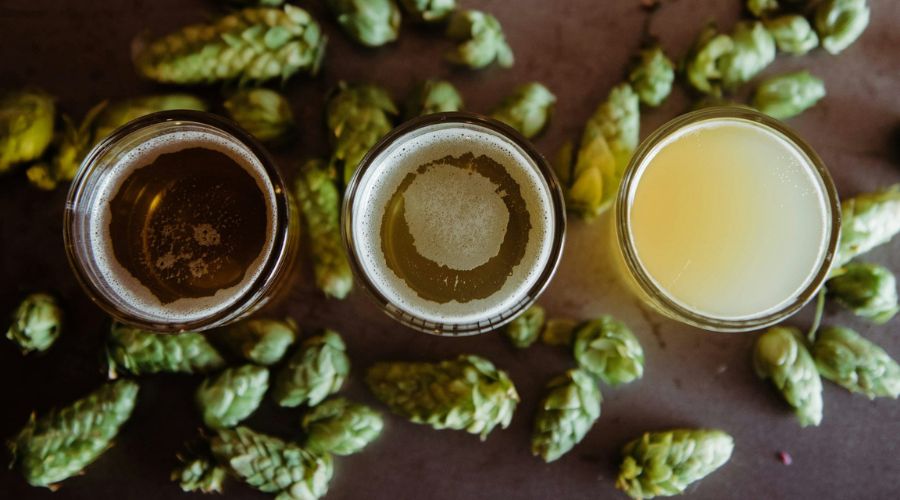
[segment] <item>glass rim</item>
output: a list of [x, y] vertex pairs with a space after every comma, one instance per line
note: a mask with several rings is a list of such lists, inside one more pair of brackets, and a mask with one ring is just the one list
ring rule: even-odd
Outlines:
[[[566, 228], [566, 215], [562, 189], [549, 163], [530, 141], [511, 126], [481, 114], [463, 111], [433, 113], [413, 118], [404, 122], [380, 139], [367, 153], [360, 162], [345, 189], [341, 212], [342, 237], [354, 277], [368, 294], [386, 314], [402, 324], [418, 331], [438, 336], [470, 336], [494, 330], [507, 323], [535, 302], [537, 298], [546, 288], [557, 270], [563, 251]], [[463, 323], [440, 323], [419, 318], [399, 308], [382, 293], [364, 270], [356, 249], [356, 244], [353, 233], [353, 207], [365, 172], [371, 168], [374, 160], [397, 140], [420, 128], [439, 124], [455, 124], [480, 126], [500, 135], [521, 149], [534, 164], [540, 176], [547, 184], [554, 226], [550, 252], [543, 268], [533, 284], [513, 306], [489, 318], [475, 322]]]
[[[64, 211], [63, 236], [67, 259], [80, 285], [92, 301], [116, 321], [159, 333], [175, 333], [187, 331], [201, 331], [216, 327], [238, 318], [256, 304], [269, 288], [288, 258], [290, 211], [287, 186], [275, 162], [258, 140], [231, 120], [205, 111], [185, 110], [169, 110], [148, 114], [135, 119], [120, 127], [96, 144], [85, 156], [69, 188]], [[212, 314], [188, 321], [159, 322], [147, 316], [137, 315], [121, 310], [91, 277], [83, 258], [79, 257], [75, 231], [75, 224], [84, 189], [99, 165], [98, 161], [121, 141], [141, 129], [168, 122], [194, 123], [220, 130], [249, 150], [259, 162], [273, 188], [275, 225], [272, 229], [274, 238], [268, 255], [264, 257], [258, 276], [248, 283], [246, 290], [234, 298], [230, 304]]]
[[[735, 332], [755, 330], [773, 325], [794, 314], [813, 298], [827, 279], [833, 263], [841, 232], [841, 213], [839, 197], [831, 176], [820, 156], [792, 129], [780, 121], [749, 107], [736, 105], [725, 105], [705, 108], [683, 114], [665, 123], [643, 140], [635, 151], [626, 169], [619, 187], [615, 207], [615, 223], [619, 249], [630, 275], [641, 290], [645, 294], [668, 314], [687, 324], [707, 330], [722, 332]], [[636, 175], [653, 149], [663, 140], [684, 127], [693, 123], [715, 118], [733, 118], [746, 120], [771, 129], [780, 134], [808, 158], [804, 166], [817, 175], [822, 187], [825, 204], [831, 215], [830, 221], [825, 221], [830, 233], [823, 258], [811, 281], [797, 294], [796, 298], [778, 309], [756, 317], [732, 319], [709, 316], [690, 310], [677, 302], [655, 283], [641, 264], [631, 238], [631, 229], [629, 225], [633, 185], [637, 179]]]

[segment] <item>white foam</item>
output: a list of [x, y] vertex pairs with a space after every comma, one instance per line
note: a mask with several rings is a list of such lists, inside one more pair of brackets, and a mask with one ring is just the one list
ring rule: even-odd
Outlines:
[[[482, 126], [472, 124], [444, 123], [418, 129], [396, 140], [376, 157], [362, 178], [352, 207], [353, 219], [352, 235], [357, 244], [356, 253], [363, 269], [374, 285], [391, 303], [410, 315], [428, 321], [449, 324], [463, 324], [484, 321], [510, 309], [524, 298], [548, 264], [555, 230], [550, 189], [536, 165], [518, 145]], [[532, 224], [524, 256], [499, 291], [492, 296], [463, 303], [455, 301], [442, 304], [422, 298], [389, 268], [381, 249], [381, 224], [386, 205], [406, 175], [421, 165], [448, 156], [457, 157], [466, 153], [488, 156], [506, 167], [509, 174], [519, 185]], [[496, 254], [504, 234], [495, 228], [504, 227], [509, 216], [504, 205], [501, 211], [495, 203], [503, 204], [492, 183], [489, 193], [477, 178], [467, 183], [482, 199], [452, 202], [453, 188], [435, 190], [435, 184], [445, 173], [433, 168], [436, 177], [422, 176], [421, 194], [413, 191], [412, 196], [423, 197], [426, 189], [433, 194], [432, 202], [417, 201], [436, 209], [407, 219], [417, 248], [426, 257], [436, 261], [456, 264], [458, 270], [474, 267]], [[425, 238], [416, 238], [436, 229], [442, 233], [430, 242]], [[470, 195], [456, 191], [455, 196], [460, 200]], [[448, 242], [443, 245], [431, 244], [438, 239]], [[437, 214], [442, 205], [445, 213]]]
[[[188, 322], [203, 319], [231, 306], [247, 292], [260, 273], [262, 264], [271, 253], [274, 245], [272, 236], [276, 225], [275, 204], [275, 191], [261, 162], [249, 149], [224, 134], [218, 135], [214, 131], [180, 130], [153, 137], [139, 144], [121, 157], [98, 185], [97, 192], [92, 201], [94, 215], [88, 223], [91, 246], [95, 251], [95, 262], [106, 285], [121, 297], [122, 301], [149, 318], [162, 322]], [[126, 269], [120, 265], [113, 252], [109, 227], [112, 216], [110, 202], [133, 170], [150, 164], [161, 155], [182, 150], [191, 147], [201, 147], [226, 154], [242, 167], [253, 177], [264, 196], [267, 208], [266, 241], [259, 255], [249, 267], [242, 281], [236, 285], [219, 291], [209, 297], [180, 299], [164, 304], [146, 287]], [[203, 235], [212, 238], [216, 235]]]

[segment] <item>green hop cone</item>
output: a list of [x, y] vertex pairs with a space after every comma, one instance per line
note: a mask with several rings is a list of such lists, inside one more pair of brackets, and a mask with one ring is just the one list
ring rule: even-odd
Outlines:
[[329, 165], [343, 178], [344, 185], [348, 184], [363, 157], [377, 142], [393, 128], [393, 120], [398, 114], [397, 108], [387, 91], [381, 87], [369, 84], [349, 85], [344, 82], [340, 82], [335, 93], [328, 101], [326, 111], [326, 119], [333, 151]]
[[830, 327], [822, 330], [818, 335], [812, 349], [812, 353], [819, 371], [822, 376], [852, 392], [866, 395], [870, 399], [881, 397], [897, 398], [900, 393], [900, 365], [894, 360], [882, 348], [867, 340], [851, 329], [839, 327]]
[[407, 14], [415, 20], [419, 22], [433, 23], [445, 20], [456, 8], [456, 0], [399, 0]]
[[705, 477], [723, 465], [730, 459], [734, 446], [734, 439], [722, 430], [702, 429], [680, 429], [662, 432], [648, 432], [625, 445], [622, 451], [623, 458], [617, 479], [616, 486], [634, 499], [647, 499], [659, 496], [672, 496], [682, 494], [689, 485]]
[[753, 354], [753, 365], [758, 376], [763, 379], [770, 379], [786, 401], [793, 407], [801, 426], [819, 425], [823, 417], [822, 383], [814, 361], [805, 344], [805, 339], [797, 328], [773, 327], [757, 338]]
[[151, 95], [127, 99], [111, 103], [104, 108], [97, 117], [93, 129], [91, 144], [96, 144], [110, 135], [113, 131], [135, 119], [157, 112], [172, 110], [186, 110], [207, 111], [207, 105], [203, 100], [190, 94], [182, 93], [172, 93], [168, 94]]
[[133, 61], [140, 76], [159, 82], [185, 85], [237, 80], [241, 83], [266, 81], [275, 78], [286, 79], [301, 70], [315, 76], [325, 51], [326, 39], [317, 23], [304, 9], [288, 4], [281, 8], [247, 8], [227, 15], [212, 23], [187, 26], [140, 47]]
[[764, 113], [781, 120], [792, 118], [810, 108], [826, 95], [824, 82], [803, 69], [802, 71], [773, 76], [763, 81], [756, 90], [753, 101], [753, 106]]
[[643, 374], [644, 362], [644, 352], [637, 338], [625, 324], [609, 316], [601, 316], [600, 318], [586, 322], [579, 326], [574, 333], [573, 351], [575, 359], [580, 367], [612, 386], [628, 383], [641, 378]]
[[12, 322], [6, 334], [7, 338], [17, 343], [24, 354], [34, 351], [43, 352], [50, 348], [59, 336], [62, 330], [63, 312], [52, 295], [41, 293], [36, 293], [27, 296], [20, 304], [12, 314]]
[[55, 115], [55, 105], [53, 97], [39, 90], [22, 90], [3, 94], [0, 98], [0, 174], [9, 171], [13, 165], [38, 159], [48, 147], [53, 139]]
[[831, 54], [836, 54], [840, 53], [859, 38], [868, 25], [870, 18], [870, 11], [866, 0], [825, 0], [817, 4], [814, 17], [816, 29], [823, 47]]
[[654, 107], [659, 106], [670, 94], [675, 77], [674, 65], [659, 45], [645, 49], [640, 52], [638, 60], [629, 74], [629, 80], [634, 90], [643, 104]]
[[71, 181], [75, 176], [83, 159], [94, 145], [92, 131], [97, 118], [106, 106], [107, 102], [103, 101], [89, 110], [81, 122], [77, 125], [68, 115], [63, 115], [63, 130], [55, 138], [51, 148], [52, 156], [48, 161], [35, 164], [26, 169], [26, 175], [30, 183], [39, 189], [48, 190], [53, 190], [62, 182]]
[[545, 320], [545, 311], [540, 305], [532, 305], [520, 314], [507, 325], [504, 330], [505, 335], [515, 347], [523, 349], [528, 347], [538, 340]]
[[380, 414], [368, 406], [351, 402], [343, 398], [338, 397], [326, 401], [307, 412], [302, 418], [302, 427], [307, 436], [305, 447], [313, 451], [332, 453], [336, 455], [349, 455], [359, 452], [380, 435], [383, 428], [383, 420]]
[[837, 267], [842, 266], [854, 258], [869, 251], [874, 248], [891, 240], [900, 230], [900, 184], [896, 184], [875, 192], [862, 194], [852, 198], [846, 199], [842, 202], [842, 225], [839, 248], [833, 264]]
[[239, 89], [224, 101], [224, 107], [231, 118], [252, 135], [262, 141], [277, 141], [283, 139], [294, 125], [294, 119], [290, 104], [286, 98], [278, 92], [265, 88]]
[[755, 16], [759, 18], [767, 16], [779, 10], [779, 5], [778, 0], [747, 0], [746, 5], [748, 10]]
[[181, 465], [174, 470], [171, 475], [171, 480], [177, 482], [183, 492], [221, 493], [227, 472], [225, 468], [218, 465], [210, 458], [202, 457], [186, 459], [179, 458]]
[[829, 293], [845, 306], [853, 311], [857, 315], [865, 318], [877, 324], [883, 324], [893, 318], [900, 309], [898, 298], [896, 280], [892, 272], [885, 267], [876, 264], [851, 262], [839, 269], [826, 285]]
[[495, 16], [476, 10], [460, 10], [453, 13], [446, 30], [446, 34], [450, 39], [461, 42], [458, 46], [447, 54], [447, 58], [451, 63], [473, 69], [481, 69], [496, 61], [501, 67], [506, 68], [512, 67], [514, 63], [514, 58], [512, 50], [506, 41], [501, 25]]
[[54, 409], [38, 419], [33, 413], [27, 424], [9, 443], [13, 459], [12, 465], [20, 470], [28, 483], [34, 486], [51, 487], [55, 484], [79, 473], [110, 447], [121, 426], [130, 416], [135, 405], [139, 384], [130, 380], [121, 380], [105, 384], [83, 398], [62, 409]]
[[202, 334], [191, 332], [172, 334], [148, 332], [113, 321], [107, 340], [106, 355], [108, 363], [109, 377], [113, 379], [117, 377], [120, 370], [136, 375], [159, 373], [207, 373], [219, 370], [225, 366], [225, 361], [219, 353]]
[[345, 345], [339, 334], [331, 330], [326, 330], [320, 335], [309, 338], [302, 343], [298, 351], [293, 354], [279, 372], [275, 380], [273, 391], [273, 397], [280, 406], [294, 407], [304, 404], [315, 406], [328, 396], [337, 392], [343, 384], [349, 373], [350, 361], [346, 353]]
[[315, 454], [298, 446], [275, 437], [256, 432], [246, 427], [241, 426], [234, 429], [222, 429], [211, 439], [210, 446], [215, 457], [233, 475], [259, 491], [278, 494], [277, 500], [314, 500], [322, 497], [326, 494], [329, 482], [333, 474], [333, 465], [331, 456], [327, 454]]
[[737, 24], [731, 36], [733, 44], [732, 50], [721, 59], [722, 82], [726, 89], [732, 90], [745, 83], [758, 74], [776, 59], [776, 45], [774, 39], [761, 21], [750, 22], [744, 21]]
[[394, 0], [327, 0], [327, 4], [343, 31], [357, 42], [368, 47], [379, 47], [397, 39], [401, 22], [401, 16], [400, 11]]
[[550, 119], [556, 99], [555, 95], [543, 85], [537, 82], [531, 82], [519, 86], [506, 98], [500, 104], [492, 113], [491, 117], [507, 124], [514, 128], [527, 138], [533, 138], [545, 129]]
[[406, 418], [415, 423], [425, 424], [437, 429], [465, 430], [472, 434], [478, 434], [483, 441], [498, 424], [504, 429], [509, 425], [519, 398], [513, 383], [506, 372], [497, 369], [489, 360], [473, 355], [462, 355], [455, 359], [435, 363], [419, 362], [379, 362], [370, 367], [366, 375], [366, 383], [374, 395], [394, 413]]
[[818, 37], [807, 19], [800, 15], [792, 14], [794, 15], [785, 15], [766, 20], [765, 23], [766, 28], [775, 40], [778, 50], [795, 55], [804, 55], [818, 46], [819, 41]]
[[341, 196], [335, 181], [335, 172], [323, 160], [309, 160], [302, 166], [295, 182], [295, 193], [307, 229], [314, 270], [316, 287], [329, 297], [343, 300], [350, 292], [353, 285], [353, 277], [345, 247], [342, 240], [340, 222]]
[[701, 93], [717, 95], [721, 94], [721, 88], [720, 83], [723, 77], [722, 67], [724, 60], [734, 49], [735, 43], [729, 35], [718, 33], [715, 25], [708, 25], [701, 33], [690, 51], [685, 62], [684, 70], [688, 80], [692, 87]]
[[259, 365], [268, 366], [278, 363], [284, 356], [288, 349], [297, 340], [297, 327], [293, 320], [289, 318], [283, 321], [261, 318], [241, 321], [228, 326], [216, 336], [230, 351], [248, 361]]
[[602, 396], [596, 382], [591, 374], [579, 369], [573, 369], [550, 381], [547, 386], [547, 394], [538, 407], [532, 438], [532, 453], [549, 463], [556, 460], [569, 451], [582, 440], [600, 416]]
[[238, 367], [229, 368], [212, 377], [206, 378], [197, 390], [195, 399], [206, 426], [213, 429], [233, 427], [252, 414], [258, 407], [268, 387], [269, 373], [267, 368], [249, 364]]
[[415, 117], [434, 113], [459, 111], [463, 105], [463, 100], [457, 89], [450, 82], [442, 80], [427, 80], [417, 85], [405, 101], [404, 110], [404, 118], [408, 120]]
[[544, 344], [552, 346], [571, 346], [573, 334], [578, 324], [576, 321], [566, 318], [549, 318], [546, 322], [543, 330], [541, 334], [541, 340]]

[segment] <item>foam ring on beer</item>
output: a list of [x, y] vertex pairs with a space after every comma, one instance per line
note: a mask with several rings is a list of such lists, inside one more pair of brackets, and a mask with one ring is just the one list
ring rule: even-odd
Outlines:
[[429, 333], [452, 334], [477, 333], [498, 327], [530, 304], [549, 279], [559, 259], [565, 222], [558, 185], [541, 157], [522, 138], [504, 126], [474, 115], [460, 113], [426, 117], [400, 127], [370, 152], [351, 183], [345, 203], [345, 235], [356, 271], [374, 294], [383, 301], [387, 312], [410, 326]]

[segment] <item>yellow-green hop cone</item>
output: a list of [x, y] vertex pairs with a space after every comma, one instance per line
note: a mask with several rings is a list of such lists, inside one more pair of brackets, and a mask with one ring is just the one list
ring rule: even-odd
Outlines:
[[408, 15], [417, 21], [430, 23], [442, 21], [448, 18], [452, 12], [456, 9], [456, 0], [400, 0], [401, 4]]
[[110, 447], [120, 427], [130, 416], [135, 405], [139, 384], [128, 379], [104, 384], [92, 393], [64, 408], [51, 410], [40, 418], [33, 414], [27, 424], [9, 443], [13, 459], [12, 466], [19, 469], [28, 483], [34, 486], [51, 487], [55, 484], [79, 473]]
[[328, 396], [337, 392], [342, 386], [349, 373], [351, 360], [347, 357], [345, 344], [338, 333], [331, 330], [326, 330], [320, 335], [309, 338], [302, 343], [298, 351], [292, 355], [278, 373], [273, 386], [273, 398], [280, 406], [295, 407], [304, 404], [315, 406]]
[[343, 299], [350, 293], [353, 285], [353, 277], [345, 247], [342, 240], [340, 222], [341, 196], [336, 183], [334, 170], [322, 160], [309, 160], [302, 166], [295, 182], [295, 195], [305, 223], [313, 262], [316, 286], [328, 297]]
[[675, 76], [675, 68], [673, 63], [665, 54], [659, 45], [641, 51], [637, 62], [629, 74], [629, 80], [633, 89], [637, 94], [643, 104], [654, 107], [658, 106], [670, 95]]
[[549, 318], [546, 322], [541, 335], [541, 340], [544, 344], [552, 346], [571, 346], [575, 329], [578, 325], [577, 321], [567, 318]]
[[778, 11], [779, 7], [778, 0], [747, 0], [746, 5], [748, 10], [756, 17], [764, 17]]
[[804, 337], [797, 328], [773, 327], [757, 338], [753, 354], [753, 366], [758, 376], [763, 379], [770, 379], [786, 401], [794, 408], [798, 419], [803, 426], [820, 424], [823, 414], [822, 383], [814, 361], [806, 346]]
[[866, 395], [870, 400], [879, 397], [888, 397], [896, 399], [900, 393], [900, 365], [894, 360], [882, 348], [867, 340], [851, 329], [839, 327], [828, 327], [819, 332], [812, 349], [812, 353], [819, 371], [822, 376], [852, 392]]
[[865, 318], [877, 324], [883, 324], [893, 318], [900, 309], [898, 302], [897, 286], [894, 274], [886, 267], [874, 264], [850, 262], [836, 272], [826, 285], [829, 294], [857, 315]]
[[724, 60], [734, 49], [734, 42], [729, 35], [718, 33], [715, 25], [708, 25], [701, 33], [689, 53], [685, 62], [684, 70], [688, 80], [692, 87], [701, 93], [717, 95], [721, 95], [721, 81], [723, 77], [722, 65]]
[[504, 329], [504, 334], [515, 347], [522, 349], [526, 348], [533, 344], [540, 336], [545, 320], [545, 311], [541, 306], [534, 304], [520, 314], [508, 324]]
[[475, 69], [481, 69], [496, 61], [500, 67], [507, 68], [512, 67], [514, 63], [514, 58], [512, 50], [506, 41], [501, 24], [494, 16], [484, 12], [475, 10], [461, 10], [453, 13], [446, 31], [446, 35], [453, 40], [462, 42], [455, 48], [447, 54], [447, 58], [451, 63]]
[[826, 95], [824, 82], [803, 69], [802, 71], [774, 76], [761, 82], [755, 93], [753, 100], [753, 106], [760, 111], [773, 117], [782, 120], [794, 117], [813, 106]]
[[107, 102], [103, 101], [89, 110], [78, 126], [67, 115], [63, 115], [63, 129], [54, 140], [54, 144], [51, 149], [52, 157], [47, 161], [30, 166], [26, 172], [28, 179], [34, 186], [44, 190], [54, 190], [60, 183], [71, 181], [75, 176], [84, 158], [94, 144], [92, 131], [97, 118], [106, 106]]
[[41, 293], [36, 293], [28, 296], [24, 299], [12, 314], [12, 321], [5, 336], [18, 344], [24, 355], [33, 351], [43, 352], [50, 348], [59, 336], [62, 330], [63, 312], [52, 295]]
[[305, 447], [313, 452], [325, 452], [343, 456], [359, 452], [379, 436], [383, 428], [383, 420], [380, 414], [368, 406], [351, 402], [343, 398], [338, 397], [326, 401], [313, 408], [304, 415], [302, 421], [302, 427], [307, 436]]
[[110, 378], [116, 378], [121, 371], [135, 375], [159, 373], [209, 373], [225, 367], [225, 361], [219, 353], [208, 341], [203, 334], [191, 332], [173, 334], [149, 332], [113, 321], [107, 340], [106, 353]]
[[840, 53], [859, 38], [868, 25], [870, 18], [870, 10], [867, 4], [867, 0], [825, 0], [817, 4], [815, 12], [815, 25], [823, 47], [831, 54], [836, 54]]
[[104, 108], [97, 117], [92, 135], [92, 146], [100, 142], [118, 128], [136, 119], [156, 112], [172, 110], [186, 110], [207, 111], [207, 105], [203, 100], [190, 94], [182, 93], [173, 93], [169, 94], [149, 95], [112, 102]]
[[323, 497], [327, 492], [329, 482], [333, 474], [333, 465], [331, 456], [327, 454], [315, 454], [295, 444], [287, 442], [275, 437], [256, 432], [246, 427], [241, 426], [234, 429], [222, 429], [210, 442], [211, 449], [218, 462], [227, 468], [229, 473], [259, 491], [278, 494], [276, 499], [313, 500]]
[[533, 138], [545, 129], [550, 119], [556, 99], [555, 95], [545, 86], [537, 82], [531, 82], [519, 86], [507, 97], [501, 103], [492, 113], [491, 117], [507, 124], [514, 128], [527, 138]]
[[185, 85], [237, 80], [241, 83], [266, 81], [275, 78], [286, 79], [300, 71], [315, 75], [324, 54], [326, 39], [316, 21], [304, 9], [288, 4], [281, 8], [247, 8], [227, 15], [212, 23], [191, 25], [146, 44], [137, 51], [134, 61], [138, 73], [144, 77], [158, 82]]
[[287, 133], [294, 125], [294, 119], [290, 104], [286, 98], [276, 91], [264, 88], [255, 88], [251, 89], [240, 89], [227, 98], [223, 104], [229, 116], [243, 128], [261, 141], [276, 141], [284, 138]]
[[340, 81], [334, 95], [329, 99], [326, 110], [326, 119], [333, 150], [330, 165], [343, 179], [344, 185], [348, 184], [363, 157], [377, 142], [393, 128], [393, 120], [398, 114], [397, 108], [387, 91], [380, 86], [369, 84], [350, 85]]
[[229, 368], [214, 376], [206, 378], [197, 390], [195, 400], [204, 422], [207, 427], [215, 429], [233, 427], [252, 414], [258, 407], [268, 387], [269, 379], [269, 373], [267, 368], [249, 364], [238, 367]]
[[579, 367], [599, 378], [605, 383], [614, 386], [640, 379], [643, 375], [644, 363], [644, 351], [637, 338], [625, 324], [609, 316], [601, 316], [600, 318], [586, 322], [579, 326], [574, 333], [573, 352]]
[[704, 429], [680, 429], [668, 431], [644, 433], [641, 437], [626, 444], [622, 451], [623, 458], [615, 486], [634, 499], [647, 499], [659, 496], [672, 496], [682, 494], [689, 485], [705, 477], [723, 465], [730, 459], [734, 446], [734, 439], [722, 430]]
[[549, 463], [561, 457], [581, 441], [600, 416], [602, 397], [594, 377], [581, 369], [573, 369], [550, 381], [547, 386], [547, 394], [539, 405], [532, 437], [532, 453]]
[[328, 7], [345, 33], [362, 45], [369, 47], [379, 47], [397, 39], [401, 22], [400, 10], [394, 0], [327, 0]]
[[442, 80], [427, 80], [417, 85], [405, 101], [404, 110], [404, 118], [408, 120], [415, 117], [441, 112], [450, 112], [459, 111], [463, 106], [463, 100], [457, 89], [450, 82]]
[[843, 201], [841, 210], [842, 220], [842, 225], [839, 248], [834, 260], [835, 269], [842, 266], [854, 258], [869, 251], [875, 247], [888, 242], [900, 231], [900, 184], [895, 184], [879, 191], [861, 194]]
[[732, 50], [721, 58], [722, 83], [726, 89], [732, 90], [752, 79], [773, 62], [776, 56], [776, 45], [774, 39], [761, 21], [744, 21], [737, 24], [731, 36], [733, 44]]
[[42, 155], [53, 139], [55, 115], [55, 105], [53, 97], [39, 90], [22, 90], [0, 95], [0, 174], [7, 172], [16, 164], [36, 160]]
[[243, 320], [228, 326], [224, 330], [217, 334], [215, 338], [225, 344], [230, 351], [250, 362], [265, 366], [274, 365], [282, 359], [290, 346], [297, 340], [297, 327], [293, 320], [289, 318], [283, 321], [265, 318]]
[[208, 458], [200, 458], [183, 459], [179, 458], [182, 464], [174, 470], [171, 475], [171, 480], [177, 482], [182, 491], [187, 492], [214, 493], [222, 493], [223, 487], [227, 472], [225, 468], [216, 464], [214, 461]]
[[370, 367], [366, 375], [366, 383], [374, 395], [394, 413], [416, 423], [425, 424], [437, 429], [465, 430], [470, 433], [479, 435], [483, 441], [498, 424], [504, 429], [509, 425], [519, 398], [513, 383], [506, 372], [497, 369], [490, 361], [475, 355], [462, 355], [455, 359], [433, 363], [421, 362], [379, 362]]
[[794, 14], [795, 15], [785, 15], [764, 21], [766, 28], [775, 40], [778, 50], [795, 55], [803, 55], [807, 53], [818, 46], [819, 41], [818, 37], [807, 19], [803, 16]]

